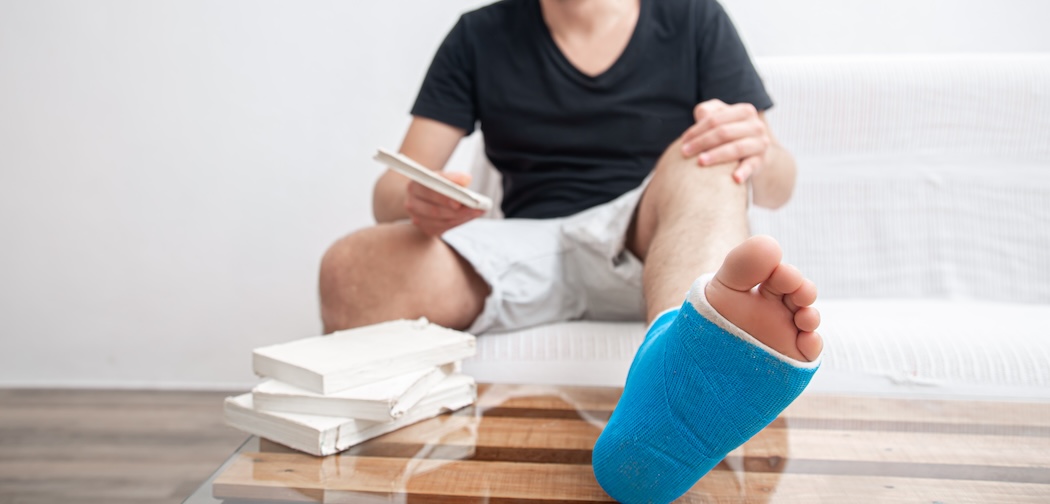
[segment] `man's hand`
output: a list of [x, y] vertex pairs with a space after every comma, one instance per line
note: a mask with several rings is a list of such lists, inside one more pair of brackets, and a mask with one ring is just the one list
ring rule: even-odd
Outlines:
[[732, 175], [736, 183], [742, 183], [762, 169], [766, 162], [766, 155], [772, 142], [766, 123], [754, 106], [749, 103], [730, 105], [716, 99], [698, 104], [694, 110], [695, 124], [683, 134], [682, 154], [687, 157], [698, 156], [698, 164], [703, 167], [738, 161], [739, 165]]
[[[484, 214], [484, 211], [467, 207], [456, 201], [415, 182], [410, 182], [407, 187], [404, 207], [415, 226], [428, 235], [436, 237], [453, 228]], [[468, 173], [451, 172], [438, 174], [465, 188], [472, 178]]]

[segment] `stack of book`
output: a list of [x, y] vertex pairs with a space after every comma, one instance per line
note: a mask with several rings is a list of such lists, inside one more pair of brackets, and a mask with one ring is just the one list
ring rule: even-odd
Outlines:
[[266, 379], [247, 394], [225, 398], [224, 418], [229, 425], [301, 451], [321, 456], [339, 452], [364, 441], [426, 419], [473, 404], [477, 396], [474, 379], [459, 372], [461, 360], [476, 354], [475, 337], [469, 334], [444, 328], [420, 319], [394, 321], [260, 348], [253, 351], [253, 370]]

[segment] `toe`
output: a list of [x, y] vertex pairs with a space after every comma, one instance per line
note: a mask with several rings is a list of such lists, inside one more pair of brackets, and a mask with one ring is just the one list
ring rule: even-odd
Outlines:
[[773, 238], [759, 235], [749, 238], [732, 250], [727, 256], [722, 266], [715, 275], [715, 279], [727, 287], [737, 291], [748, 291], [771, 276], [779, 264], [782, 254], [780, 247]]
[[802, 285], [804, 279], [800, 271], [794, 266], [787, 264], [779, 264], [767, 280], [762, 282], [760, 289], [761, 294], [770, 299], [776, 299], [786, 294], [797, 291]]
[[815, 332], [801, 332], [798, 336], [796, 342], [796, 346], [799, 351], [807, 360], [812, 362], [818, 358], [822, 352], [823, 346], [822, 338]]
[[[791, 303], [787, 305], [793, 309], [812, 305], [815, 301], [817, 297], [817, 289], [815, 284], [809, 279], [803, 279], [800, 287], [786, 296], [785, 301]], [[793, 304], [795, 308], [792, 308]]]
[[820, 317], [819, 313], [815, 308], [809, 307], [805, 307], [798, 310], [794, 315], [794, 321], [796, 326], [800, 331], [807, 332], [815, 331], [818, 327], [820, 322]]

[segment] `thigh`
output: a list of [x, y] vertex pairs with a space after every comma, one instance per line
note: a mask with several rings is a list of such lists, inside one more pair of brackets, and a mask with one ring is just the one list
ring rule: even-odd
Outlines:
[[489, 290], [488, 286], [471, 265], [441, 240], [426, 236], [408, 222], [379, 225], [355, 232], [340, 240], [327, 251], [322, 262], [320, 277], [320, 291], [323, 317], [327, 331], [360, 326], [394, 319], [425, 317], [439, 325], [460, 329], [468, 327], [480, 313]]
[[669, 184], [673, 187], [673, 174], [669, 173], [683, 163], [677, 162], [683, 159], [680, 153], [682, 139], [678, 139], [669, 146], [658, 160], [650, 175], [651, 181], [642, 195], [636, 209], [626, 235], [626, 246], [637, 257], [644, 262], [648, 255], [648, 249], [656, 230], [660, 194], [666, 190]]

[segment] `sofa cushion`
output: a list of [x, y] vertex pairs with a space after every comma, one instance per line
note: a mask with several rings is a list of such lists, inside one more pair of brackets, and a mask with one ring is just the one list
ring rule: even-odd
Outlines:
[[[826, 342], [824, 363], [811, 384], [810, 391], [960, 397], [1014, 397], [1050, 399], [1050, 306], [978, 302], [949, 302], [920, 299], [823, 301], [817, 305], [823, 316], [821, 332]], [[577, 321], [547, 325], [514, 332], [485, 334], [478, 338], [478, 355], [464, 363], [464, 371], [475, 376], [479, 381], [529, 383], [622, 386], [635, 351], [644, 336], [645, 326], [639, 323], [585, 322]]]

